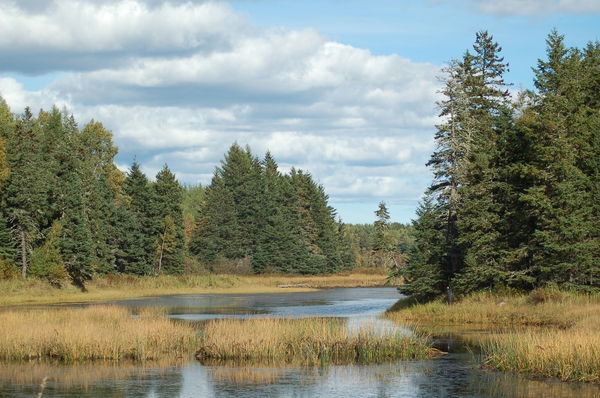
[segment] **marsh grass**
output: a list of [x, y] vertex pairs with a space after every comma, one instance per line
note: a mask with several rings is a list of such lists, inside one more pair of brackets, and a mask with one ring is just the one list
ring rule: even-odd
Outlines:
[[404, 305], [402, 300], [384, 315], [387, 319], [407, 324], [430, 325], [475, 325], [479, 328], [486, 328], [495, 329], [499, 327], [530, 326], [547, 326], [567, 329], [585, 319], [600, 313], [600, 295], [592, 295], [561, 292], [550, 289], [541, 289], [528, 295], [498, 295], [490, 293], [480, 293], [468, 297], [455, 304], [449, 305], [441, 301], [436, 301], [424, 304], [408, 303]]
[[381, 331], [367, 326], [353, 333], [349, 332], [345, 322], [339, 319], [323, 318], [281, 319], [266, 318], [262, 319], [236, 320], [224, 319], [210, 321], [205, 325], [201, 338], [201, 345], [196, 357], [201, 360], [230, 360], [287, 361], [308, 364], [323, 364], [345, 362], [367, 363], [398, 359], [423, 359], [435, 356], [438, 352], [432, 348], [428, 338], [405, 335], [398, 331]]
[[[128, 275], [110, 275], [96, 278], [86, 284], [87, 292], [82, 292], [74, 286], [64, 283], [62, 288], [57, 288], [44, 281], [35, 279], [24, 280], [16, 278], [0, 281], [0, 305], [12, 305], [69, 302], [86, 302], [172, 294], [229, 293], [265, 293], [309, 291], [316, 288], [345, 287], [369, 287], [382, 286], [389, 283], [384, 273], [367, 270], [354, 270], [330, 275], [285, 275], [281, 274], [244, 276], [240, 275], [213, 274], [199, 275], [168, 275], [139, 277]], [[303, 287], [281, 288], [280, 285], [303, 285]]]
[[[424, 304], [400, 303], [396, 306], [397, 311], [389, 311], [384, 316], [399, 323], [412, 325], [421, 330], [432, 330], [449, 326], [462, 338], [480, 349], [483, 365], [501, 370], [518, 372], [570, 381], [600, 382], [600, 295], [565, 292], [554, 289], [539, 289], [527, 295], [498, 295], [482, 293], [468, 297], [453, 305], [437, 302]], [[486, 334], [462, 334], [456, 327], [466, 330], [473, 328], [487, 330]]]
[[44, 358], [51, 358], [66, 362], [85, 360], [130, 360], [139, 361], [154, 360], [167, 357], [176, 358], [189, 355], [197, 344], [197, 332], [192, 325], [170, 321], [164, 312], [154, 309], [143, 309], [136, 318], [127, 308], [112, 306], [95, 306], [86, 308], [43, 309], [0, 312], [0, 359], [9, 360], [18, 360]]
[[542, 330], [526, 330], [492, 336], [482, 341], [481, 348], [484, 356], [483, 364], [496, 369], [506, 371], [515, 371], [549, 377], [555, 377], [565, 381], [600, 382], [600, 331], [596, 330], [579, 330], [575, 329], [559, 330], [544, 329]]

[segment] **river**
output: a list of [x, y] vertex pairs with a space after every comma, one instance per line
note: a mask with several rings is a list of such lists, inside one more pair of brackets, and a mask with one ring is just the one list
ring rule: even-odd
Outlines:
[[[564, 383], [553, 380], [530, 378], [481, 369], [477, 365], [475, 356], [466, 349], [460, 340], [451, 336], [442, 336], [436, 342], [449, 353], [437, 359], [417, 361], [399, 361], [388, 364], [331, 366], [325, 368], [292, 366], [274, 367], [235, 363], [217, 364], [202, 364], [192, 358], [176, 363], [119, 364], [94, 362], [76, 365], [64, 365], [46, 362], [16, 363], [0, 363], [0, 397], [35, 397], [40, 390], [40, 382], [47, 377], [42, 397], [127, 397], [144, 398], [167, 397], [171, 398], [198, 397], [344, 397], [527, 397], [600, 398], [600, 386], [580, 383]], [[194, 321], [226, 317], [296, 317], [321, 316], [346, 318], [350, 327], [377, 320], [379, 315], [400, 298], [395, 288], [355, 288], [351, 289], [327, 289], [313, 292], [272, 294], [207, 294], [162, 296], [109, 302], [118, 305], [135, 307], [152, 306], [164, 307], [173, 318]], [[391, 327], [387, 321], [380, 320], [382, 327]]]

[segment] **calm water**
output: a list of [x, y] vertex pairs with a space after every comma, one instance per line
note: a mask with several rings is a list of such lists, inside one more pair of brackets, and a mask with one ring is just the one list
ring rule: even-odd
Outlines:
[[[436, 360], [400, 362], [378, 365], [332, 366], [325, 368], [247, 366], [239, 364], [203, 365], [193, 359], [177, 364], [117, 365], [99, 363], [71, 366], [36, 363], [0, 364], [0, 397], [35, 397], [40, 390], [39, 383], [48, 376], [44, 397], [253, 397], [426, 397], [600, 397], [600, 387], [592, 385], [536, 380], [478, 369], [471, 354], [465, 351], [459, 341], [449, 338], [440, 341], [451, 353]], [[371, 322], [399, 298], [395, 289], [376, 288], [372, 289], [334, 289], [303, 293], [235, 295], [190, 295], [168, 296], [113, 302], [120, 305], [137, 307], [148, 306], [165, 306], [173, 318], [199, 320], [223, 317], [282, 316], [288, 317], [327, 316], [347, 318], [350, 326], [366, 321]]]

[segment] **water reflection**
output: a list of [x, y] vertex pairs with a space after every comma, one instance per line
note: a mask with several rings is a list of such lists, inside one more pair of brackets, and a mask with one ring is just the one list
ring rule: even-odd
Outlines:
[[[531, 380], [520, 376], [482, 370], [475, 365], [472, 355], [465, 351], [461, 342], [450, 336], [439, 342], [449, 354], [434, 360], [397, 362], [373, 365], [334, 365], [322, 368], [300, 366], [292, 364], [253, 364], [236, 362], [218, 363], [200, 363], [190, 358], [180, 363], [117, 364], [96, 362], [77, 365], [63, 365], [38, 362], [13, 364], [9, 363], [0, 364], [0, 397], [34, 397], [39, 392], [42, 379], [48, 375], [48, 382], [43, 397], [70, 398], [74, 397], [171, 398], [208, 397], [261, 397], [274, 396], [297, 397], [507, 397], [529, 398], [536, 397], [596, 398], [600, 396], [600, 385], [566, 383], [544, 380]], [[176, 319], [200, 320], [221, 317], [283, 316], [297, 317], [310, 316], [328, 316], [346, 318], [349, 329], [354, 330], [369, 322], [375, 322], [377, 315], [392, 305], [398, 298], [396, 289], [332, 289], [314, 292], [277, 294], [171, 296], [112, 302], [116, 304], [137, 308], [149, 306], [163, 307]], [[396, 328], [391, 322], [376, 321], [379, 329]]]
[[0, 397], [34, 397], [39, 391], [39, 384], [45, 375], [50, 377], [43, 396], [67, 398], [76, 397], [123, 397], [132, 398], [171, 397], [263, 397], [267, 396], [314, 397], [360, 397], [364, 396], [397, 397], [513, 397], [521, 398], [548, 397], [598, 398], [600, 392], [600, 386], [587, 384], [566, 383], [544, 380], [531, 380], [515, 375], [483, 371], [473, 367], [463, 356], [453, 354], [438, 360], [402, 362], [374, 365], [342, 365], [319, 368], [284, 365], [278, 366], [238, 364], [234, 363], [204, 366], [195, 362], [157, 367], [101, 364], [72, 366], [64, 366], [35, 363], [27, 364], [6, 364], [0, 368]]

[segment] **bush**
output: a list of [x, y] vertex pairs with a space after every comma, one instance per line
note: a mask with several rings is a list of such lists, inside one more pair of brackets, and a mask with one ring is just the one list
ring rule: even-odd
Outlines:
[[0, 258], [0, 280], [5, 279], [10, 279], [18, 277], [19, 273], [19, 271], [17, 267], [10, 261], [6, 259], [2, 258]]
[[32, 276], [39, 278], [48, 280], [52, 285], [60, 285], [68, 276], [65, 265], [58, 246], [58, 242], [62, 229], [62, 224], [56, 220], [52, 226], [43, 245], [34, 249], [31, 258], [31, 265], [29, 271]]

